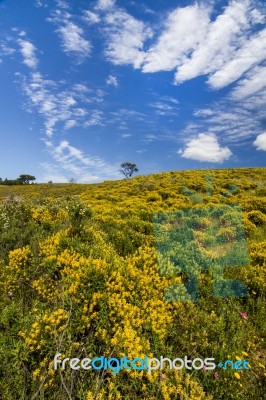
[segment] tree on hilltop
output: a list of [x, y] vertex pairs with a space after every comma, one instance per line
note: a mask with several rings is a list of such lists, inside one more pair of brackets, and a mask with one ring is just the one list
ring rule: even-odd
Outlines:
[[121, 164], [121, 168], [120, 171], [126, 178], [130, 178], [133, 174], [134, 173], [138, 172], [138, 168], [137, 168], [136, 164], [128, 162], [125, 162]]

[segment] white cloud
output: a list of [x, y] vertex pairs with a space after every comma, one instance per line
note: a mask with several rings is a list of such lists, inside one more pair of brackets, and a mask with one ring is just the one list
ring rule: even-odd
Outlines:
[[222, 88], [240, 79], [244, 74], [249, 73], [250, 69], [260, 65], [265, 58], [266, 46], [266, 29], [262, 29], [262, 25], [265, 18], [260, 10], [260, 3], [252, 0], [229, 0], [228, 5], [222, 9], [219, 15], [214, 16], [214, 10], [211, 5], [216, 2], [199, 2], [186, 7], [178, 7], [169, 13], [162, 26], [156, 29], [159, 33], [154, 44], [144, 45], [154, 37], [150, 27], [145, 23], [134, 18], [118, 7], [112, 6], [111, 12], [106, 11], [105, 19], [106, 25], [105, 30], [108, 37], [106, 52], [108, 59], [116, 65], [129, 64], [145, 73], [153, 73], [161, 71], [176, 71], [174, 81], [176, 85], [202, 75], [207, 75], [209, 85], [214, 89]]
[[178, 68], [175, 78], [176, 83], [180, 83], [186, 80], [191, 79], [197, 76], [217, 71], [226, 63], [230, 61], [235, 51], [242, 41], [243, 31], [249, 27], [247, 15], [249, 8], [249, 0], [240, 1], [233, 1], [225, 9], [223, 13], [217, 17], [215, 21], [209, 23], [206, 30], [203, 40], [201, 40], [197, 49], [192, 53], [191, 57], [186, 59]]
[[36, 48], [31, 42], [25, 40], [19, 39], [18, 41], [18, 45], [19, 43], [21, 49], [20, 50], [23, 57], [23, 63], [29, 67], [30, 68], [34, 69], [37, 67], [38, 61], [35, 54]]
[[57, 4], [58, 7], [62, 9], [69, 9], [70, 7], [69, 3], [67, 1], [63, 0], [56, 0]]
[[99, 15], [89, 10], [84, 10], [84, 19], [87, 23], [91, 24], [95, 24], [100, 22], [100, 18]]
[[194, 111], [193, 115], [199, 117], [203, 117], [210, 116], [214, 115], [214, 111], [209, 108], [204, 108], [206, 109], [198, 109]]
[[154, 45], [147, 51], [143, 60], [142, 72], [148, 72], [169, 71], [175, 68], [183, 62], [184, 62], [187, 53], [197, 48], [199, 44], [204, 38], [209, 22], [209, 8], [195, 4], [195, 5], [177, 9], [170, 13], [165, 23], [163, 31], [159, 37], [157, 43]]
[[262, 150], [266, 151], [266, 132], [263, 133], [257, 136], [256, 140], [252, 143], [256, 146], [257, 150]]
[[68, 54], [74, 54], [82, 57], [87, 57], [91, 52], [91, 46], [90, 42], [83, 37], [84, 33], [82, 28], [79, 27], [75, 24], [71, 22], [67, 22], [62, 26], [60, 26], [57, 30], [60, 34], [62, 42], [63, 50]]
[[202, 133], [197, 136], [199, 137], [190, 140], [186, 145], [186, 149], [178, 152], [181, 156], [185, 158], [203, 162], [212, 162], [221, 163], [229, 158], [233, 154], [228, 147], [222, 147], [220, 146], [216, 137], [214, 134], [206, 134]]
[[37, 8], [44, 7], [48, 7], [47, 4], [40, 0], [35, 0], [35, 5]]
[[184, 54], [184, 57], [180, 64], [177, 64], [177, 71], [175, 75], [175, 82], [180, 83], [201, 75], [209, 75], [208, 83], [214, 89], [218, 89], [228, 85], [238, 79], [252, 67], [256, 66], [265, 59], [266, 49], [266, 29], [251, 35], [252, 26], [255, 22], [254, 19], [260, 19], [261, 13], [254, 6], [255, 3], [250, 0], [245, 0], [241, 2], [235, 0], [231, 0], [228, 5], [224, 10], [214, 21], [210, 21], [202, 40], [200, 40], [198, 47], [193, 50], [191, 55]]
[[66, 130], [70, 129], [76, 126], [77, 125], [77, 121], [73, 120], [75, 119], [71, 119], [67, 121], [66, 122], [64, 128]]
[[157, 114], [160, 115], [168, 115], [166, 116], [172, 115], [176, 115], [178, 111], [177, 107], [165, 102], [159, 101], [156, 102], [151, 104], [151, 107], [155, 108]]
[[12, 48], [4, 42], [2, 40], [0, 43], [0, 63], [2, 62], [1, 58], [6, 56], [13, 55], [11, 54], [15, 53], [15, 49]]
[[101, 10], [107, 10], [113, 8], [115, 4], [115, 0], [98, 0], [98, 2], [95, 8]]
[[164, 96], [163, 98], [162, 96], [162, 100], [170, 102], [175, 104], [179, 104], [179, 101], [176, 99], [172, 97], [168, 96]]
[[266, 67], [262, 66], [261, 67], [257, 67], [250, 71], [246, 77], [246, 78], [241, 80], [236, 87], [232, 92], [232, 97], [235, 99], [241, 99], [252, 95], [260, 91], [266, 87]]
[[208, 79], [208, 83], [214, 88], [221, 88], [233, 82], [238, 79], [247, 71], [252, 67], [265, 59], [266, 49], [266, 29], [253, 36], [238, 50], [234, 54], [233, 59], [224, 65], [221, 69], [216, 72]]
[[101, 125], [102, 126], [104, 125], [103, 120], [103, 112], [100, 110], [92, 110], [90, 117], [90, 118], [85, 121], [84, 125], [85, 127]]
[[106, 84], [112, 86], [117, 87], [118, 85], [118, 81], [116, 77], [112, 75], [111, 76], [110, 74], [106, 80]]
[[87, 57], [91, 54], [92, 46], [90, 41], [85, 38], [85, 34], [83, 29], [75, 23], [71, 21], [72, 17], [68, 10], [70, 5], [65, 2], [60, 0], [57, 0], [57, 4], [58, 8], [52, 12], [52, 16], [46, 19], [51, 22], [57, 25], [58, 27], [56, 30], [60, 37], [63, 50], [67, 55], [75, 56], [75, 60], [79, 63], [83, 61]]
[[112, 61], [116, 65], [121, 65], [132, 64], [135, 68], [139, 68], [143, 61], [145, 54], [143, 47], [145, 40], [152, 37], [152, 32], [150, 28], [146, 27], [144, 23], [134, 18], [124, 11], [119, 9], [116, 9], [109, 13], [105, 17], [105, 24], [106, 22], [105, 30], [108, 37], [107, 46], [105, 53], [108, 59]]
[[78, 92], [83, 93], [87, 93], [89, 90], [87, 86], [83, 84], [74, 84], [73, 89]]

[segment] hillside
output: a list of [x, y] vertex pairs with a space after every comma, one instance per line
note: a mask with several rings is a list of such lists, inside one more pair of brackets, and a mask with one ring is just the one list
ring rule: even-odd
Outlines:
[[[0, 398], [4, 400], [31, 399], [109, 399], [207, 400], [214, 399], [263, 399], [266, 371], [264, 366], [266, 358], [265, 346], [266, 230], [266, 168], [248, 168], [200, 171], [176, 171], [96, 184], [40, 184], [17, 186], [0, 186], [0, 349], [2, 362], [0, 369]], [[165, 362], [162, 369], [146, 370], [142, 364], [145, 357], [158, 358], [215, 359], [216, 368], [208, 370], [206, 366], [190, 369], [181, 368], [169, 369], [169, 362]], [[67, 363], [65, 370], [55, 369], [53, 361], [56, 353], [61, 353], [61, 358], [86, 358], [102, 357], [113, 358], [105, 369], [91, 370], [71, 369]], [[117, 361], [125, 356], [132, 360], [136, 358], [135, 368], [119, 370]], [[228, 368], [218, 367], [218, 363], [232, 360]], [[242, 368], [245, 359], [248, 364], [250, 368]], [[225, 282], [230, 279], [235, 281], [230, 285]]]

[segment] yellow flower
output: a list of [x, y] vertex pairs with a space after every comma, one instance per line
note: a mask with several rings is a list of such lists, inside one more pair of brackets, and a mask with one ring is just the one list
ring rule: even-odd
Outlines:
[[33, 377], [36, 378], [40, 373], [40, 369], [37, 369], [33, 371]]
[[234, 374], [237, 379], [240, 379], [240, 374], [236, 372]]
[[86, 400], [94, 400], [94, 397], [92, 392], [90, 391], [88, 392], [87, 393]]

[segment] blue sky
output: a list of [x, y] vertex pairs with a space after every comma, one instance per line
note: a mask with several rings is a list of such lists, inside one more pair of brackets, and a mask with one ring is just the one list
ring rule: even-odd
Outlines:
[[193, 2], [189, 0], [127, 0], [72, 1], [68, 0], [0, 0], [0, 67], [1, 75], [0, 98], [0, 132], [1, 138], [0, 177], [12, 179], [23, 173], [33, 174], [39, 182], [67, 182], [70, 177], [80, 182], [91, 183], [111, 179], [120, 179], [119, 167], [122, 162], [128, 161], [137, 163], [140, 175], [180, 169], [231, 168], [265, 166], [266, 136], [266, 49], [265, 6], [263, 1], [251, 0], [232, 1], [216, 0]]

